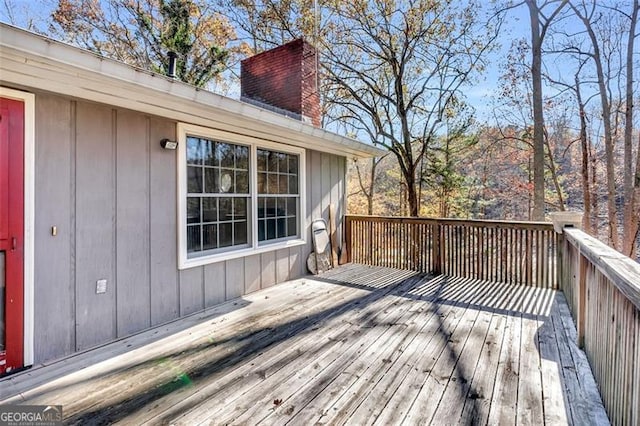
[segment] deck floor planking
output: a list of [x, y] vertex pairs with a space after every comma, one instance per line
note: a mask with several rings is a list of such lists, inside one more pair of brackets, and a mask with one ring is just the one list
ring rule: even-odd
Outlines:
[[12, 377], [2, 394], [3, 403], [62, 404], [68, 423], [101, 422], [131, 424], [294, 424], [608, 424], [585, 355], [575, 346], [575, 331], [563, 294], [551, 290], [443, 276], [433, 277], [399, 270], [350, 264], [317, 277], [306, 277], [263, 290], [211, 310], [211, 315], [199, 314], [128, 339]]

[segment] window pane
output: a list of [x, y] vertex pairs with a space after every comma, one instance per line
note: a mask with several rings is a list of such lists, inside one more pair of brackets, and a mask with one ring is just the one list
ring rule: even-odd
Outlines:
[[266, 200], [263, 198], [258, 198], [258, 218], [262, 218], [266, 217], [266, 208], [265, 210]]
[[277, 238], [281, 238], [286, 237], [286, 219], [282, 218], [278, 218], [277, 221]]
[[235, 146], [230, 144], [224, 143], [218, 143], [217, 145], [219, 149], [220, 157], [220, 163], [221, 167], [234, 168], [234, 156]]
[[187, 226], [187, 251], [190, 252], [201, 251], [200, 228], [199, 224], [194, 226]]
[[290, 175], [289, 178], [289, 194], [298, 194], [298, 176], [294, 175]]
[[288, 169], [288, 173], [294, 174], [298, 174], [298, 156], [296, 155], [289, 155]]
[[203, 250], [207, 250], [214, 249], [218, 247], [217, 242], [217, 225], [203, 225]]
[[260, 171], [267, 171], [268, 152], [264, 150], [258, 149], [257, 152], [257, 170]]
[[187, 143], [186, 152], [187, 164], [202, 164], [201, 146], [200, 141], [198, 138], [191, 137], [187, 137]]
[[288, 163], [287, 159], [288, 155], [283, 153], [278, 153], [278, 171], [281, 173], [287, 173], [288, 169]]
[[234, 171], [226, 169], [220, 169], [220, 193], [233, 193], [234, 185]]
[[281, 197], [280, 196], [277, 200], [277, 216], [286, 216], [286, 208], [287, 198]]
[[240, 222], [234, 222], [234, 245], [245, 244], [247, 243], [247, 222], [244, 221]]
[[267, 219], [266, 222], [266, 239], [275, 239], [276, 237], [276, 220], [274, 219]]
[[232, 223], [220, 223], [219, 226], [219, 247], [227, 247], [232, 245]]
[[216, 153], [215, 142], [208, 140], [202, 140], [203, 150], [203, 154], [204, 164], [210, 166], [218, 166], [218, 161], [216, 157]]
[[265, 239], [265, 220], [259, 220], [258, 223], [258, 240], [260, 241], [264, 241]]
[[188, 193], [202, 193], [202, 168], [198, 167], [194, 167], [190, 166], [191, 167], [187, 167], [188, 178], [187, 179], [187, 189]]
[[268, 217], [272, 217], [276, 215], [276, 198], [272, 197], [268, 197], [267, 199], [266, 197], [266, 216]]
[[228, 221], [232, 220], [232, 198], [219, 198], [219, 221]]
[[279, 189], [278, 193], [281, 194], [288, 194], [288, 176], [286, 175], [279, 175]]
[[279, 184], [278, 180], [278, 176], [277, 174], [269, 173], [268, 176], [268, 184], [267, 193], [270, 194], [277, 194], [278, 192], [278, 188]]
[[297, 234], [297, 222], [296, 218], [290, 218], [288, 219], [287, 220], [287, 236], [296, 236]]
[[187, 223], [201, 223], [200, 208], [200, 198], [194, 197], [187, 197]]
[[293, 216], [297, 215], [297, 199], [295, 198], [287, 198], [287, 216]]
[[261, 173], [258, 173], [258, 193], [261, 194], [267, 193], [267, 174], [263, 172], [259, 172]]
[[217, 213], [217, 198], [202, 198], [202, 222], [215, 222], [218, 220]]
[[236, 146], [236, 163], [235, 167], [238, 169], [248, 170], [249, 158], [249, 151], [248, 147], [242, 146]]
[[247, 216], [247, 199], [241, 198], [235, 198], [233, 201], [233, 212], [234, 220], [246, 220]]
[[205, 168], [205, 193], [219, 193], [219, 169], [215, 168]]
[[245, 194], [249, 192], [249, 177], [248, 172], [244, 171], [235, 171], [236, 182], [235, 193]]
[[267, 151], [268, 153], [267, 170], [271, 172], [277, 172], [278, 170], [278, 154], [272, 151]]

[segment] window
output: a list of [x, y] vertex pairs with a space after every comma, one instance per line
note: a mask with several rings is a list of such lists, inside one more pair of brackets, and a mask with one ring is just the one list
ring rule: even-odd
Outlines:
[[248, 210], [250, 205], [249, 182], [249, 147], [189, 136], [186, 140], [187, 188], [187, 253], [195, 253], [235, 246], [247, 246], [249, 233]]
[[298, 183], [299, 175], [297, 155], [258, 148], [257, 153], [258, 189], [258, 241], [276, 240], [298, 235], [298, 216], [299, 196]]
[[179, 186], [179, 267], [184, 268], [304, 243], [303, 226], [304, 210], [304, 150], [195, 126], [179, 124], [178, 162]]

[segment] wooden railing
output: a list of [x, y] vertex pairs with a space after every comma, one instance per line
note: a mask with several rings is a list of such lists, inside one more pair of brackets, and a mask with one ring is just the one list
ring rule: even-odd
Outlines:
[[577, 328], [578, 343], [586, 353], [611, 423], [618, 425], [640, 425], [640, 265], [578, 229], [564, 229], [561, 247], [561, 287], [569, 303]]
[[437, 274], [445, 274], [485, 280], [490, 280], [548, 288], [557, 288], [557, 251], [559, 239], [551, 223], [417, 218], [363, 216], [347, 215], [346, 220], [346, 231], [347, 249], [350, 261], [366, 264], [406, 269]]

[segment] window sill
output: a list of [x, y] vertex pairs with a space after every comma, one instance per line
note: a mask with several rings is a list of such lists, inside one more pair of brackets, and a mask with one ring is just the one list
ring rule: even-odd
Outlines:
[[269, 252], [286, 248], [296, 247], [306, 245], [306, 241], [302, 239], [296, 239], [276, 243], [266, 244], [257, 248], [247, 248], [223, 253], [187, 259], [180, 259], [178, 269], [181, 270], [220, 262], [249, 256]]

